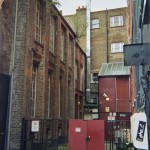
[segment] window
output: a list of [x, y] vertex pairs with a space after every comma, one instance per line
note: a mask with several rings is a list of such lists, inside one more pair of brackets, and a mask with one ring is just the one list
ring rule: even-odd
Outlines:
[[96, 29], [99, 28], [99, 19], [93, 19], [92, 22], [92, 29]]
[[111, 53], [114, 53], [123, 52], [123, 47], [124, 43], [112, 43], [111, 46]]
[[61, 98], [61, 79], [60, 77], [59, 84], [59, 89], [58, 102], [58, 117], [60, 117], [60, 113], [61, 111], [60, 106], [61, 102], [60, 104]]
[[42, 25], [41, 14], [41, 6], [39, 1], [37, 0], [36, 3], [35, 17], [35, 40], [41, 43], [42, 41], [41, 34], [41, 30], [42, 26], [41, 23]]
[[78, 79], [78, 62], [76, 60], [75, 65], [75, 81], [79, 80]]
[[69, 40], [69, 45], [68, 58], [68, 64], [71, 68], [72, 62], [72, 52], [74, 48], [74, 45], [73, 38], [70, 37]]
[[50, 36], [49, 45], [49, 49], [53, 54], [54, 52], [55, 47], [55, 43], [56, 29], [56, 19], [53, 17], [51, 17], [50, 22]]
[[49, 72], [48, 75], [48, 95], [47, 108], [47, 117], [50, 117], [50, 108], [51, 102], [50, 104], [51, 100], [51, 72]]
[[36, 103], [36, 91], [37, 77], [37, 67], [34, 63], [32, 71], [32, 89], [31, 102], [31, 117], [35, 117]]
[[110, 27], [112, 27], [123, 26], [123, 16], [112, 16], [114, 17], [110, 17]]
[[80, 91], [83, 91], [84, 87], [83, 88], [84, 84], [83, 86], [84, 82], [84, 67], [80, 67]]
[[64, 61], [65, 55], [66, 41], [66, 30], [63, 28], [62, 27], [61, 34], [61, 60]]
[[92, 78], [92, 80], [91, 78], [92, 82], [94, 82], [98, 81], [98, 73], [93, 73], [91, 74]]

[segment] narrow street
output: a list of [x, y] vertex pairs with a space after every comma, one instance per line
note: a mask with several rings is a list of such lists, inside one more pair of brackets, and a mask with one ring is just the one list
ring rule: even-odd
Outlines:
[[87, 0], [83, 1], [77, 0], [13, 0], [0, 0], [0, 150], [150, 150], [150, 60], [150, 0], [122, 0], [118, 1], [114, 0]]

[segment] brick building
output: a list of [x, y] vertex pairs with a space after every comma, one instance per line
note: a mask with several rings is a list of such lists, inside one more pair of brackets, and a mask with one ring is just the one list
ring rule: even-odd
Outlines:
[[76, 42], [76, 35], [56, 7], [43, 0], [25, 0], [16, 1], [12, 3], [11, 0], [4, 0], [2, 7], [0, 10], [1, 18], [3, 20], [2, 28], [0, 30], [0, 72], [11, 75], [11, 84], [9, 108], [7, 122], [8, 128], [8, 132], [6, 133], [7, 143], [5, 140], [5, 145], [7, 145], [10, 150], [20, 150], [21, 126], [21, 122], [22, 118], [82, 118], [83, 114], [82, 108], [83, 106], [85, 82], [85, 54]]
[[[132, 11], [127, 8], [128, 7], [124, 7], [122, 8], [118, 8], [114, 9], [91, 12], [91, 99], [95, 100], [98, 99], [98, 83], [97, 85], [98, 78], [98, 74], [103, 63], [119, 62], [123, 62], [124, 58], [123, 57], [123, 45], [128, 43], [130, 37], [128, 36], [128, 32], [132, 33], [131, 32], [128, 28], [129, 27], [128, 20], [129, 20], [128, 11]], [[86, 33], [86, 27], [84, 22], [86, 17], [86, 9], [83, 5], [82, 7], [78, 7], [77, 11], [76, 9], [76, 14], [65, 16], [65, 18], [77, 34], [78, 35], [77, 37], [80, 45], [85, 52], [86, 50]], [[92, 107], [97, 108], [97, 105]], [[77, 20], [76, 18], [78, 18], [78, 22]]]
[[[101, 11], [91, 12], [91, 67], [92, 77], [96, 76], [98, 73], [102, 64], [102, 63], [113, 62], [122, 62], [123, 60], [123, 44], [129, 43], [128, 42], [128, 14], [128, 10], [125, 6], [125, 8], [121, 8], [106, 10]], [[82, 21], [84, 20], [86, 12], [86, 8], [82, 7], [81, 9], [80, 7], [76, 10], [76, 14], [65, 16], [65, 18], [74, 30], [76, 32], [77, 32], [76, 27], [77, 29], [77, 26], [85, 24], [82, 22], [79, 22], [73, 21], [75, 16], [79, 18], [82, 17], [83, 19]], [[85, 50], [86, 50], [86, 41], [85, 36], [83, 36], [78, 38], [80, 46]], [[80, 30], [86, 30], [86, 26], [81, 26]], [[78, 23], [80, 25], [75, 25]]]

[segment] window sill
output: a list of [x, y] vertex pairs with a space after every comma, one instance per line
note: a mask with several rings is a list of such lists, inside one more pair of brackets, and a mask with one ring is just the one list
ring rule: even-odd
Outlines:
[[125, 52], [123, 52], [111, 52], [111, 54], [121, 54]]
[[125, 25], [121, 25], [117, 26], [110, 26], [110, 28], [114, 28], [123, 27]]
[[34, 41], [35, 43], [41, 47], [44, 48], [44, 44], [41, 43], [35, 40]]
[[49, 51], [49, 54], [55, 57], [56, 57], [56, 56], [54, 52]]
[[101, 28], [91, 28], [91, 30], [94, 30], [99, 29]]
[[65, 62], [62, 60], [60, 60], [61, 63], [65, 65]]

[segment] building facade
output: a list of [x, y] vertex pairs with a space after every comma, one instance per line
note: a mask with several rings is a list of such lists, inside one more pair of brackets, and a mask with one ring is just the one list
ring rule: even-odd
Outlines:
[[20, 148], [21, 130], [22, 118], [32, 118], [30, 119], [39, 118], [82, 118], [83, 113], [82, 108], [83, 108], [85, 76], [85, 61], [86, 59], [85, 54], [76, 42], [76, 35], [56, 7], [47, 1], [39, 0], [23, 0], [12, 2], [9, 0], [4, 0], [1, 11], [1, 19], [5, 21], [2, 23], [3, 29], [0, 33], [0, 58], [2, 58], [0, 64], [0, 72], [7, 74], [11, 76], [10, 94], [7, 128], [6, 139], [5, 144], [8, 149], [13, 150], [19, 150]]
[[[101, 67], [103, 63], [112, 62], [123, 62], [123, 45], [128, 43], [128, 38], [129, 40], [128, 33], [128, 9], [126, 8], [119, 8], [117, 9], [105, 10], [103, 11], [91, 12], [91, 68], [92, 76], [91, 80], [93, 81], [98, 74], [99, 70]], [[83, 18], [82, 22], [84, 19], [86, 12], [86, 8], [82, 7], [80, 9], [80, 7], [76, 10], [76, 14], [72, 15], [65, 16], [65, 18], [70, 25], [71, 25], [75, 32], [77, 32], [76, 28], [80, 25], [81, 27], [80, 30], [85, 30], [84, 33], [86, 33], [86, 26], [82, 26], [85, 23], [81, 22], [77, 22], [73, 20], [75, 16], [78, 18], [82, 17]], [[86, 52], [86, 41], [85, 36], [78, 38], [79, 42], [79, 45], [81, 42], [81, 46]]]
[[127, 62], [128, 63], [128, 65], [132, 66], [132, 75], [131, 80], [132, 92], [131, 90], [132, 96], [132, 107], [133, 113], [136, 112], [142, 112], [146, 113], [147, 118], [148, 132], [149, 133], [150, 133], [150, 113], [149, 109], [150, 103], [149, 98], [150, 96], [148, 90], [149, 92], [149, 61], [144, 61], [145, 60], [149, 60], [149, 52], [148, 54], [150, 47], [150, 17], [149, 13], [150, 9], [150, 1], [148, 0], [139, 1], [141, 0], [133, 1], [135, 0], [129, 0], [130, 8], [132, 11], [132, 13], [129, 13], [130, 18], [132, 18], [132, 40], [131, 45], [127, 45], [128, 49], [127, 53], [124, 54], [128, 57], [128, 51], [132, 52], [132, 54], [137, 52], [136, 50], [141, 46], [140, 51], [142, 48], [143, 54], [144, 52], [144, 56], [141, 60], [141, 55], [140, 53], [138, 60], [137, 58], [136, 61], [132, 61], [135, 63], [129, 63], [128, 62], [130, 61], [126, 56], [125, 63]]
[[131, 103], [130, 82], [130, 67], [126, 66], [126, 68], [123, 63], [124, 62], [115, 62], [111, 63], [104, 63], [99, 73], [99, 78], [98, 82], [99, 86], [99, 101], [100, 105], [99, 106], [100, 114], [100, 118], [106, 120], [112, 120], [110, 119], [117, 120], [130, 120], [130, 116], [132, 111], [131, 107]]
[[[89, 115], [89, 111], [94, 111], [93, 117], [97, 115], [94, 113], [99, 106], [98, 101], [98, 74], [101, 67], [103, 63], [118, 62], [122, 62], [124, 61], [123, 54], [123, 45], [128, 43], [130, 37], [128, 36], [128, 32], [132, 32], [129, 29], [129, 24], [128, 22], [129, 18], [128, 11], [131, 11], [126, 7], [122, 8], [119, 8], [107, 10], [108, 9], [101, 11], [91, 12], [90, 17], [91, 18], [90, 41], [91, 42], [90, 47], [91, 65], [90, 63], [91, 77], [91, 100], [92, 106], [90, 105], [86, 105], [85, 112], [86, 110]], [[76, 14], [65, 16], [65, 18], [69, 24], [70, 24], [73, 29], [76, 34], [77, 32], [77, 38], [79, 42], [79, 44], [85, 52], [86, 50], [86, 32], [87, 26], [85, 20], [86, 22], [86, 9], [83, 5], [82, 7], [78, 7], [77, 11], [76, 9]], [[94, 110], [89, 110], [89, 108], [91, 108]]]

